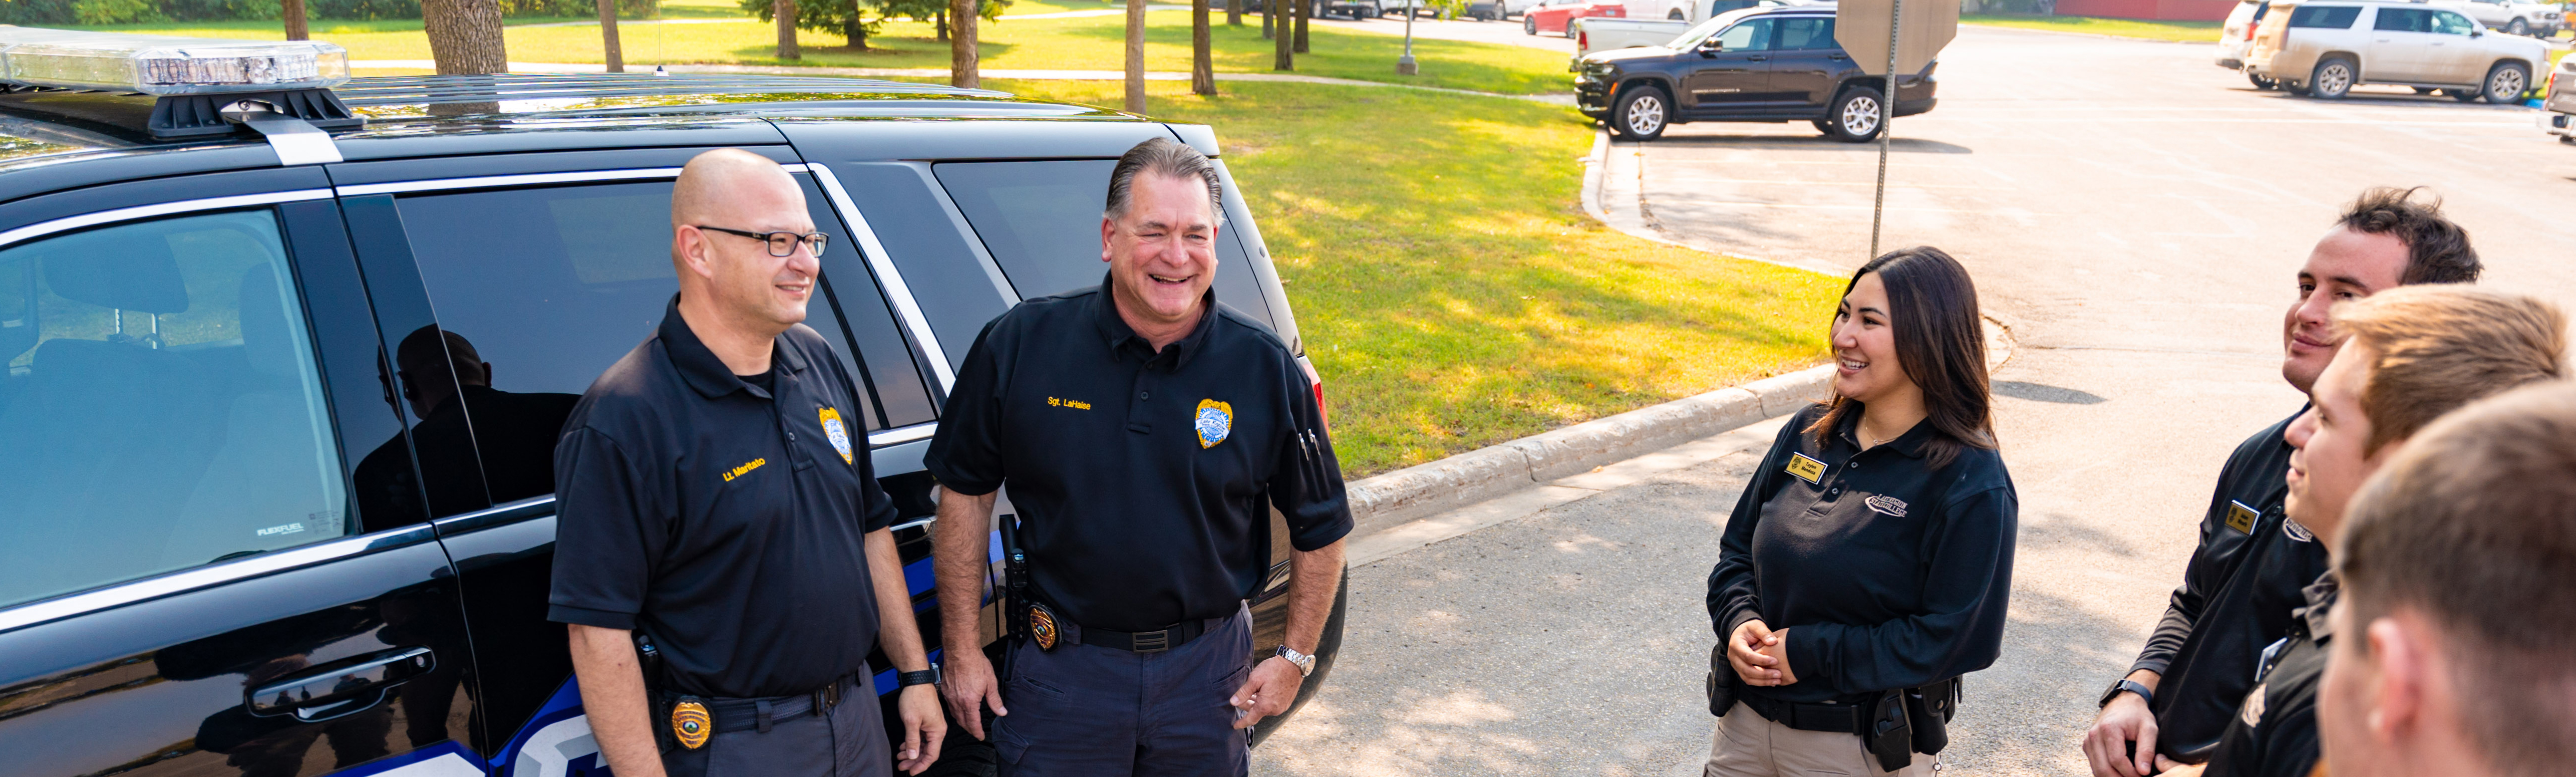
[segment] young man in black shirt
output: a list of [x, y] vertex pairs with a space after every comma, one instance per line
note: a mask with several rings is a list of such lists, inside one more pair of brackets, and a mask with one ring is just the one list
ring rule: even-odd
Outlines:
[[[2292, 449], [2283, 437], [2297, 413], [2246, 438], [2228, 459], [2201, 525], [2199, 542], [2165, 614], [2128, 674], [2103, 691], [2098, 718], [2081, 743], [2095, 777], [2135, 777], [2153, 773], [2157, 754], [2188, 763], [2206, 759], [2253, 680], [2261, 649], [2290, 625], [2292, 611], [2304, 605], [2302, 590], [2326, 570], [2326, 550], [2302, 525], [2284, 517], [2284, 475]], [[2335, 353], [2337, 336], [2328, 322], [2331, 306], [2405, 284], [2475, 282], [2482, 268], [2465, 232], [2442, 216], [2437, 203], [2417, 202], [2413, 190], [2373, 189], [2356, 199], [2315, 247], [2297, 277], [2298, 298], [2285, 317], [2283, 379], [2306, 394]]]
[[[884, 777], [895, 766], [919, 774], [935, 759], [945, 727], [890, 530], [894, 510], [874, 476], [857, 417], [861, 395], [821, 336], [801, 324], [817, 278], [820, 242], [798, 186], [773, 161], [736, 149], [702, 153], [685, 167], [673, 194], [674, 260], [680, 287], [656, 333], [605, 372], [577, 404], [557, 451], [559, 524], [549, 619], [566, 623], [583, 702], [602, 755], [619, 775], [850, 775]], [[867, 657], [881, 646], [900, 677], [901, 749], [891, 754]], [[658, 659], [639, 662], [638, 634], [648, 638]]]
[[[2288, 476], [2287, 512], [2328, 548], [2339, 537], [2347, 505], [2369, 477], [2415, 433], [2441, 415], [2491, 393], [2564, 376], [2565, 320], [2556, 308], [2534, 300], [2458, 287], [2420, 287], [2392, 291], [2334, 309], [2334, 324], [2349, 338], [2315, 384], [2312, 409], [2292, 424], [2286, 437], [2296, 448]], [[2266, 650], [2253, 690], [2248, 693], [2204, 767], [2159, 760], [2176, 777], [2307, 777], [2319, 757], [2315, 711], [2318, 683], [2334, 633], [2329, 613], [2336, 605], [2339, 580], [2329, 572], [2304, 589], [2305, 602], [2282, 639]]]
[[2566, 579], [2570, 559], [2576, 559], [2576, 499], [2576, 386], [2557, 383], [2527, 388], [2465, 407], [2420, 432], [2353, 501], [2336, 562], [2344, 590], [2332, 618], [2339, 633], [2320, 684], [2317, 716], [2324, 758], [2335, 777], [2447, 775], [2458, 777], [2539, 777], [2565, 774], [2576, 761], [2576, 664], [2567, 658], [2576, 638], [2576, 589]]

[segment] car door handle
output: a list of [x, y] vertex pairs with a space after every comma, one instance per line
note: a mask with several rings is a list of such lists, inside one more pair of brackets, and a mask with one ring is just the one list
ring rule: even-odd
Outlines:
[[1746, 61], [1751, 62], [1763, 62], [1768, 60], [1767, 56], [1749, 56]]
[[1838, 53], [1833, 54], [1829, 54], [1827, 59], [1837, 61], [1845, 61], [1849, 59], [1849, 55]]
[[301, 721], [310, 722], [331, 719], [369, 708], [382, 701], [387, 690], [435, 668], [436, 661], [429, 647], [413, 645], [330, 663], [303, 673], [262, 685], [246, 693], [245, 708], [252, 716], [290, 715]]

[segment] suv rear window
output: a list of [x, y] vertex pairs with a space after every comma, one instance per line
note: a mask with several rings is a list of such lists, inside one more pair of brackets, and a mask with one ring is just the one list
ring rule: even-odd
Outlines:
[[[1041, 297], [1100, 285], [1108, 269], [1101, 259], [1100, 229], [1108, 182], [1116, 160], [942, 163], [932, 169], [1022, 299]], [[1221, 227], [1215, 245], [1218, 267], [1213, 288], [1220, 301], [1270, 326], [1272, 322], [1249, 259], [1237, 238]]]
[[350, 534], [342, 470], [304, 316], [273, 210], [179, 216], [62, 235], [0, 251], [0, 448], [0, 600], [1, 606]]
[[2349, 29], [2357, 19], [2362, 8], [2355, 6], [2301, 6], [2292, 13], [2289, 26], [2295, 28]]

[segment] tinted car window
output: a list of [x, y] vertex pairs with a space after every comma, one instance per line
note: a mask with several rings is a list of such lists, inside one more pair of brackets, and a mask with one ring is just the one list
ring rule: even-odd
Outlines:
[[0, 250], [0, 355], [8, 365], [0, 387], [0, 505], [0, 606], [348, 534], [347, 497], [308, 332], [273, 210], [178, 217], [102, 228]]
[[2467, 35], [2478, 28], [2476, 24], [2463, 15], [2447, 11], [2440, 11], [2431, 13], [2433, 20], [2433, 31], [2442, 34]]
[[[1100, 285], [1108, 267], [1101, 259], [1100, 222], [1113, 160], [1031, 162], [949, 163], [934, 166], [935, 173], [1023, 299], [1039, 297]], [[1213, 287], [1220, 301], [1267, 323], [1266, 303], [1240, 243], [1222, 235], [1214, 242], [1219, 263]]]
[[1724, 51], [1734, 52], [1768, 50], [1774, 19], [1764, 18], [1744, 21], [1717, 34], [1714, 39]]
[[2374, 30], [2385, 31], [2430, 32], [2430, 13], [2419, 9], [2381, 8], [2374, 18]]
[[1775, 48], [1785, 50], [1818, 50], [1839, 48], [1834, 36], [1834, 18], [1810, 16], [1781, 18], [1777, 23], [1778, 42]]
[[[2290, 22], [2291, 28], [2310, 28], [2349, 29], [2357, 19], [2361, 8], [2354, 6], [2332, 7], [2310, 7], [2298, 7], [2293, 13]], [[2383, 17], [2392, 10], [2403, 10], [2383, 8], [2379, 11]]]

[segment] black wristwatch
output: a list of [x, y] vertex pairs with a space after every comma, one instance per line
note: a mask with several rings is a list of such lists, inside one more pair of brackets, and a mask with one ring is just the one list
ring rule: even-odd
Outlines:
[[2102, 695], [2096, 707], [2105, 707], [2123, 692], [2134, 693], [2150, 704], [2153, 704], [2154, 692], [2143, 684], [2124, 678], [2111, 685]]
[[897, 677], [899, 688], [904, 688], [919, 685], [935, 685], [943, 680], [938, 663], [933, 663], [928, 670], [923, 671], [898, 673]]

